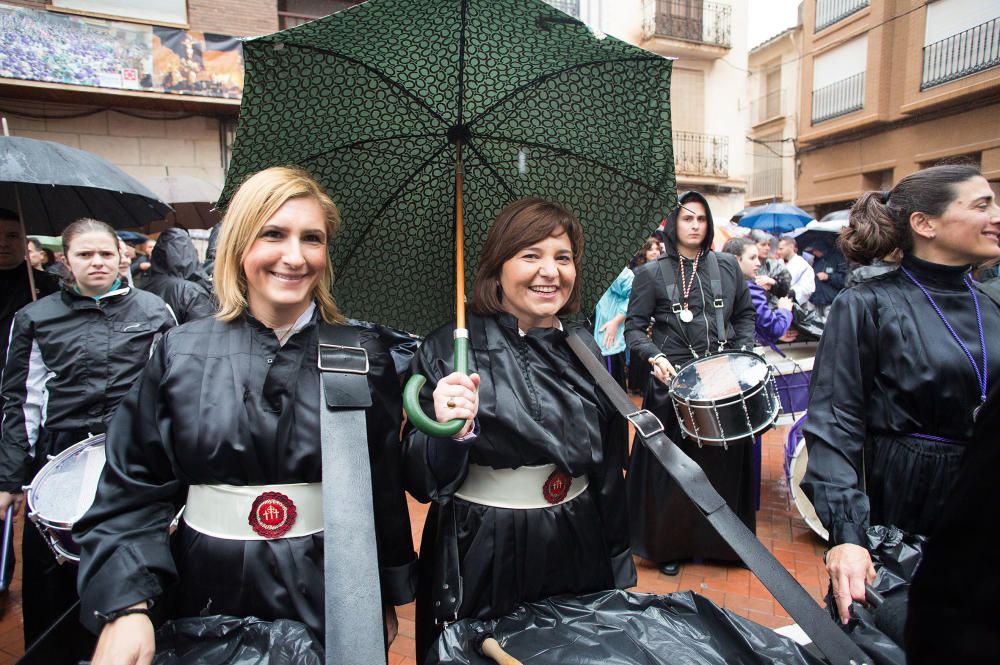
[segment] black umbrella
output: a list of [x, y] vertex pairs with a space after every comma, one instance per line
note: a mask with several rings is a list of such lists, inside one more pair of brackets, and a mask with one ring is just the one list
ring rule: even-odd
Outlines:
[[26, 232], [30, 234], [59, 235], [66, 226], [81, 217], [89, 217], [103, 221], [116, 228], [135, 228], [165, 217], [172, 210], [150, 190], [113, 164], [93, 154], [53, 142], [20, 137], [0, 137], [0, 206], [18, 211]]

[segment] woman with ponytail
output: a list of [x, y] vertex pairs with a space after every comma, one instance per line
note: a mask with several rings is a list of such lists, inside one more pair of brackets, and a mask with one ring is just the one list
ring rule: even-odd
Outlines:
[[900, 269], [848, 288], [833, 302], [816, 357], [805, 433], [810, 463], [802, 485], [831, 536], [826, 562], [840, 618], [847, 623], [851, 600], [864, 600], [864, 582], [873, 582], [875, 573], [864, 534], [868, 525], [893, 525], [910, 533], [930, 534], [954, 485], [960, 463], [991, 381], [1000, 375], [1000, 306], [992, 293], [969, 276], [975, 266], [1000, 257], [1000, 212], [989, 184], [975, 167], [951, 165], [924, 169], [903, 178], [890, 192], [866, 192], [852, 207], [849, 226], [841, 233], [840, 246], [847, 259], [866, 265], [899, 249], [902, 254]]

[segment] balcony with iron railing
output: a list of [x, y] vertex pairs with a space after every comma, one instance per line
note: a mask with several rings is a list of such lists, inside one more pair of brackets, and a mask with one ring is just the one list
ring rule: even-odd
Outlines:
[[673, 143], [676, 173], [680, 175], [722, 177], [728, 177], [728, 137], [693, 132], [675, 131], [673, 135]]
[[923, 71], [920, 89], [923, 90], [1000, 65], [1000, 17], [998, 17], [929, 45], [923, 48]]
[[816, 0], [815, 33], [838, 22], [868, 6], [870, 0]]
[[758, 125], [770, 120], [775, 119], [784, 115], [783, 108], [784, 94], [784, 90], [775, 90], [759, 98], [751, 103], [751, 115], [752, 125]]
[[811, 122], [815, 124], [841, 116], [864, 108], [865, 86], [865, 72], [857, 74], [812, 91], [812, 107]]
[[727, 4], [697, 0], [656, 0], [654, 36], [731, 48], [732, 8]]
[[748, 195], [751, 200], [772, 199], [776, 200], [783, 198], [783, 175], [782, 168], [776, 167], [759, 170], [756, 170], [751, 174], [748, 185]]

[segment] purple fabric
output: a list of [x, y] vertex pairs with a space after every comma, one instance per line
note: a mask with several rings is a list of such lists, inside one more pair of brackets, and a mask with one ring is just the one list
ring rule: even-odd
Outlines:
[[747, 281], [752, 303], [756, 311], [755, 329], [757, 334], [761, 339], [773, 342], [778, 340], [789, 328], [792, 322], [792, 312], [784, 309], [773, 309], [769, 306], [767, 293], [751, 279]]

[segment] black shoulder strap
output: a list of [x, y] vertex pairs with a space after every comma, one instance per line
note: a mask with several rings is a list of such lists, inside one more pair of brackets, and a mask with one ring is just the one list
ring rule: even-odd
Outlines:
[[701, 468], [663, 433], [663, 425], [653, 413], [645, 409], [637, 410], [627, 394], [611, 377], [601, 362], [596, 359], [579, 336], [581, 332], [577, 330], [568, 336], [568, 344], [617, 411], [633, 424], [641, 440], [688, 497], [706, 517], [712, 526], [802, 628], [832, 665], [871, 665], [873, 661], [834, 623], [829, 613], [825, 612], [743, 523], [714, 488]]
[[708, 272], [712, 295], [712, 306], [715, 310], [718, 350], [722, 351], [727, 342], [724, 315], [724, 306], [723, 293], [720, 271], [718, 263], [718, 259], [714, 251], [709, 250], [704, 257], [705, 264]]
[[321, 321], [318, 326], [319, 332], [318, 364], [325, 390], [326, 405], [330, 408], [365, 408], [372, 405], [367, 379], [369, 364], [367, 353], [360, 345], [360, 333], [355, 327], [342, 325], [331, 325]]
[[320, 419], [324, 532], [325, 662], [329, 665], [386, 665], [382, 628], [382, 610], [371, 474], [365, 408], [372, 404], [367, 378], [369, 363], [367, 352], [360, 344], [360, 334], [357, 328], [319, 322], [318, 366], [321, 373]]
[[669, 262], [669, 259], [657, 260], [657, 268], [661, 275], [667, 295], [671, 303], [672, 307], [676, 306], [675, 314], [680, 311], [680, 306], [676, 281], [674, 271], [670, 269], [664, 269], [664, 264]]

